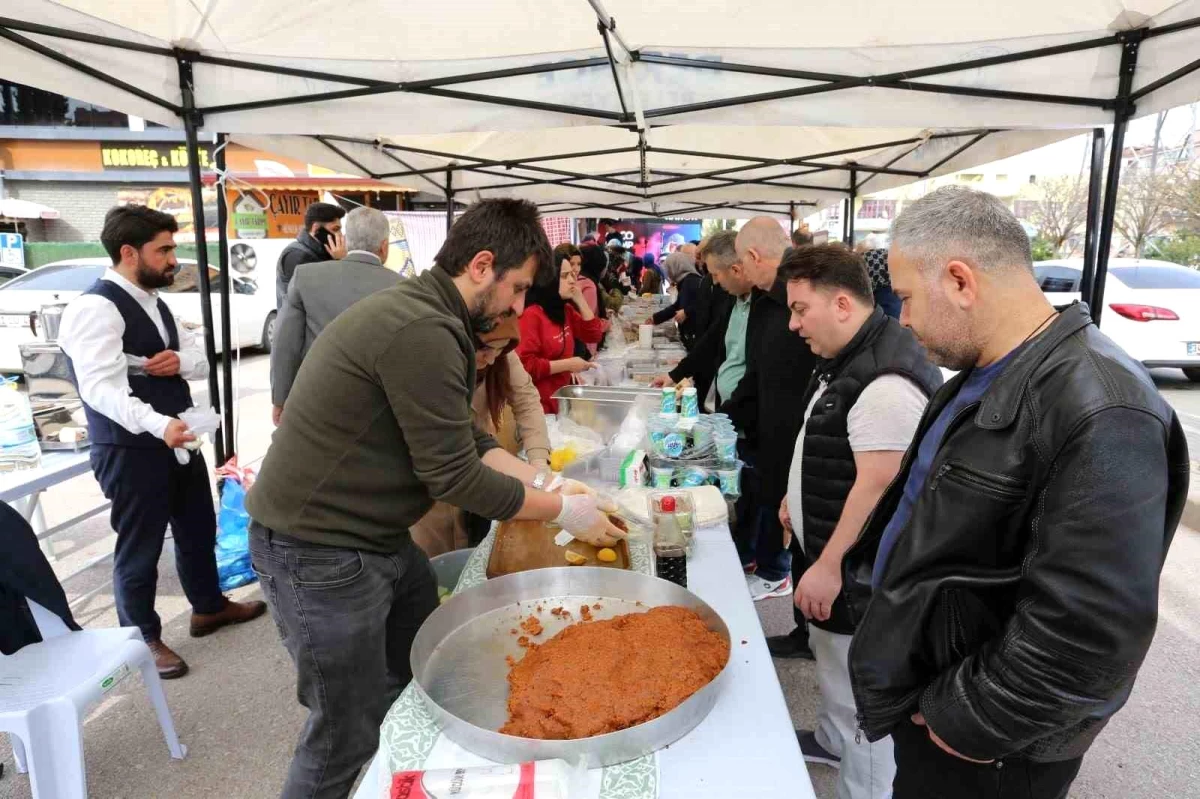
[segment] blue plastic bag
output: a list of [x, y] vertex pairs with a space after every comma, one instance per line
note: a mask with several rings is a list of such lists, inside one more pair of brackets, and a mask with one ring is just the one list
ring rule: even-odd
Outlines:
[[228, 476], [224, 481], [218, 518], [218, 527], [215, 550], [220, 590], [225, 592], [254, 581], [258, 578], [251, 566], [248, 538], [250, 518], [245, 509], [245, 491], [241, 483]]

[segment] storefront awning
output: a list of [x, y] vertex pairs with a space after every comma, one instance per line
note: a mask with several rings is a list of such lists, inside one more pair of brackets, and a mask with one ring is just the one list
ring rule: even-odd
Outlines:
[[55, 209], [30, 201], [14, 198], [0, 199], [0, 218], [19, 219], [35, 219], [52, 220], [60, 218], [60, 213]]

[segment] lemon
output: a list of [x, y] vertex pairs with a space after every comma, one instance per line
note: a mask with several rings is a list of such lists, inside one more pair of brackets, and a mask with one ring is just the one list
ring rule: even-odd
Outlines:
[[612, 548], [602, 548], [597, 553], [597, 559], [606, 563], [614, 563], [617, 559], [617, 554]]
[[587, 563], [588, 558], [575, 552], [569, 550], [565, 552], [565, 560], [571, 565], [581, 565]]

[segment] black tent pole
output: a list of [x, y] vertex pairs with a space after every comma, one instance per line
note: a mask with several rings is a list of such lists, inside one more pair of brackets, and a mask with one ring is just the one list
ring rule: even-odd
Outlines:
[[[205, 349], [209, 367], [208, 381], [210, 405], [220, 413], [222, 406], [216, 368], [216, 356], [206, 242], [201, 173], [198, 158], [198, 141], [197, 128], [200, 121], [196, 112], [192, 65], [181, 53], [177, 52], [176, 57], [183, 103], [182, 117], [184, 126], [190, 187], [199, 284], [201, 294], [200, 303], [204, 327]], [[226, 461], [223, 435], [219, 429], [213, 442], [218, 468]], [[229, 349], [227, 339], [225, 350]]]
[[1086, 217], [1084, 248], [1084, 264], [1081, 283], [1082, 300], [1090, 307], [1097, 260], [1097, 238], [1102, 187], [1104, 176], [1104, 158], [1105, 132], [1103, 128], [1095, 128], [1093, 132], [1091, 146], [1091, 158]]
[[849, 194], [847, 200], [848, 213], [847, 216], [847, 228], [848, 232], [847, 243], [852, 250], [855, 245], [855, 205], [857, 197], [857, 171], [852, 163], [850, 173]]
[[1135, 105], [1130, 98], [1140, 44], [1145, 35], [1144, 28], [1124, 33], [1120, 65], [1119, 84], [1104, 199], [1099, 227], [1095, 276], [1092, 286], [1092, 302], [1090, 309], [1094, 323], [1099, 327], [1102, 314], [1105, 285], [1114, 224], [1122, 162], [1124, 139], [1128, 123], [1135, 111]]
[[236, 456], [236, 442], [234, 422], [234, 406], [236, 399], [234, 394], [231, 319], [231, 279], [228, 238], [228, 203], [224, 178], [226, 169], [226, 150], [228, 140], [225, 134], [218, 134], [215, 163], [218, 176], [217, 189], [217, 206], [219, 282], [221, 315], [221, 338], [225, 342], [222, 375], [226, 401], [224, 407], [224, 426], [227, 458]]
[[454, 193], [452, 184], [453, 178], [453, 169], [447, 166], [446, 173], [446, 230], [448, 235], [454, 220]]

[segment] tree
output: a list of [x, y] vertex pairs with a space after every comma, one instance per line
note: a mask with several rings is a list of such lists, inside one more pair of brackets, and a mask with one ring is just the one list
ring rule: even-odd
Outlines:
[[1114, 226], [1131, 246], [1135, 257], [1142, 257], [1149, 238], [1162, 234], [1175, 213], [1175, 196], [1184, 173], [1179, 165], [1173, 164], [1158, 164], [1156, 170], [1152, 171], [1134, 166], [1123, 175], [1120, 183]]
[[1040, 237], [1053, 252], [1050, 258], [1070, 256], [1069, 240], [1086, 221], [1087, 203], [1087, 184], [1082, 174], [1074, 176], [1051, 177], [1039, 183], [1043, 196], [1031, 215], [1031, 220], [1038, 228]]
[[1179, 223], [1188, 230], [1200, 233], [1200, 169], [1197, 164], [1193, 164], [1191, 169], [1185, 174], [1181, 175], [1176, 185], [1174, 204], [1180, 215]]

